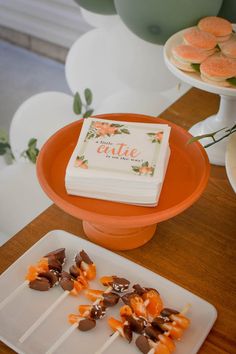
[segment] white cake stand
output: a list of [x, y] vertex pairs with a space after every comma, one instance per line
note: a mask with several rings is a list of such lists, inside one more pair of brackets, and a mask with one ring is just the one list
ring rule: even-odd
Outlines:
[[[175, 34], [169, 38], [164, 47], [164, 58], [167, 66], [171, 72], [183, 81], [191, 85], [200, 89], [220, 95], [220, 103], [219, 112], [196, 124], [190, 129], [190, 133], [194, 136], [211, 133], [225, 127], [231, 128], [236, 123], [236, 88], [226, 88], [210, 84], [203, 81], [198, 73], [188, 73], [180, 70], [170, 61], [172, 49], [175, 46], [183, 42], [183, 33], [186, 29]], [[225, 164], [225, 155], [228, 137], [206, 149], [209, 159], [212, 164], [224, 166]], [[205, 145], [212, 142], [212, 138], [205, 138], [199, 142]], [[217, 138], [222, 134], [224, 133], [218, 133]]]

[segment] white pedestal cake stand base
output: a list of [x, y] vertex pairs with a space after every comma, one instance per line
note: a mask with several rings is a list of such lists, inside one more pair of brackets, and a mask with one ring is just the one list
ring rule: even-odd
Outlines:
[[[183, 30], [173, 35], [166, 43], [164, 49], [164, 57], [167, 66], [171, 72], [183, 81], [197, 88], [220, 95], [220, 107], [218, 113], [196, 124], [190, 129], [190, 133], [194, 136], [211, 133], [224, 128], [231, 128], [236, 122], [236, 88], [220, 87], [221, 86], [212, 85], [203, 81], [198, 73], [188, 73], [180, 70], [170, 62], [172, 48], [175, 46], [183, 42]], [[225, 166], [225, 155], [228, 138], [226, 138], [206, 149], [209, 159], [212, 164]], [[204, 146], [213, 141], [211, 138], [205, 138], [200, 141]], [[223, 133], [219, 133], [216, 138], [219, 138]]]

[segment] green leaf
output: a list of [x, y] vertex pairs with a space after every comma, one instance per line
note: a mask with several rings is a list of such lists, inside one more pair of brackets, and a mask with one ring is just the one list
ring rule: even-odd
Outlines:
[[86, 88], [84, 91], [84, 95], [87, 105], [91, 105], [93, 97], [92, 92], [89, 88]]
[[119, 128], [123, 126], [124, 125], [113, 123], [111, 125], [112, 127], [116, 127]]
[[37, 143], [37, 139], [35, 138], [31, 138], [28, 143], [28, 149], [24, 151], [23, 151], [21, 155], [29, 159], [29, 161], [30, 161], [35, 164], [37, 159], [37, 157], [39, 153], [39, 149], [36, 147]]
[[28, 147], [31, 148], [32, 148], [36, 147], [37, 141], [37, 139], [35, 138], [31, 138], [28, 143]]
[[82, 109], [82, 103], [80, 95], [77, 91], [76, 94], [74, 96], [73, 109], [74, 113], [79, 115], [80, 113], [81, 115]]
[[143, 163], [142, 162], [142, 167], [148, 167], [149, 165], [148, 161], [147, 161]]
[[89, 133], [88, 135], [87, 133], [86, 139], [89, 140], [92, 138], [97, 137], [94, 133]]
[[187, 144], [192, 144], [192, 143], [197, 141], [203, 139], [203, 138], [212, 137], [212, 134], [203, 134], [205, 135], [201, 135], [193, 137], [188, 140]]
[[38, 149], [30, 150], [30, 149], [26, 151], [26, 154], [28, 158], [31, 162], [35, 164], [36, 162], [39, 151]]
[[191, 67], [197, 72], [200, 72], [200, 64], [196, 63], [191, 63]]
[[132, 166], [133, 171], [135, 172], [139, 172], [139, 167], [137, 166]]
[[231, 85], [236, 86], [236, 77], [233, 77], [226, 80], [227, 81], [231, 84]]
[[5, 149], [10, 148], [10, 147], [9, 143], [5, 142], [0, 142], [0, 147], [1, 149]]
[[124, 128], [120, 130], [122, 133], [126, 134], [130, 134], [129, 130]]
[[92, 109], [87, 110], [83, 115], [83, 118], [87, 118], [91, 116], [93, 114], [94, 110]]
[[226, 129], [225, 127], [223, 128], [218, 130], [212, 133], [205, 134], [193, 137], [188, 140], [187, 144], [190, 144], [199, 140], [206, 138], [212, 138], [214, 141], [214, 136], [219, 132]]
[[148, 136], [155, 136], [155, 133], [147, 133]]
[[8, 134], [2, 129], [0, 129], [0, 141], [3, 142], [8, 142]]

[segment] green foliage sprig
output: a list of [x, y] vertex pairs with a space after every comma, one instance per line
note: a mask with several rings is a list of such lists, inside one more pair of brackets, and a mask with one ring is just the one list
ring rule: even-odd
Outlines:
[[[212, 140], [213, 141], [209, 143], [205, 145], [204, 144], [204, 148], [207, 148], [215, 144], [224, 139], [235, 132], [236, 132], [236, 124], [235, 124], [230, 128], [223, 128], [214, 132], [197, 136], [191, 138], [188, 142], [188, 144], [190, 144], [196, 141], [198, 141], [205, 138], [211, 138]], [[218, 138], [216, 138], [217, 133], [221, 132], [219, 131], [224, 131], [224, 135], [223, 135]]]
[[83, 102], [79, 93], [80, 92], [76, 92], [75, 96], [74, 94], [73, 110], [75, 114], [80, 115], [82, 114], [82, 118], [86, 118], [92, 115], [94, 111], [94, 110], [91, 106], [93, 98], [93, 96], [92, 91], [88, 88], [87, 87], [84, 91], [84, 95], [85, 103], [83, 103]]
[[[74, 113], [80, 115], [82, 114], [83, 118], [87, 118], [93, 114], [94, 110], [91, 106], [93, 100], [93, 96], [92, 91], [88, 88], [86, 88], [83, 93], [85, 102], [83, 104], [79, 91], [74, 95], [73, 108]], [[15, 159], [14, 155], [11, 148], [8, 135], [5, 131], [0, 129], [0, 156], [4, 156], [7, 164], [12, 164]], [[20, 154], [27, 159], [34, 164], [35, 164], [39, 153], [39, 149], [37, 147], [37, 138], [31, 138], [28, 143], [27, 149]]]
[[[0, 156], [4, 156], [5, 160], [7, 164], [12, 164], [15, 159], [15, 158], [10, 145], [9, 138], [6, 132], [2, 130], [0, 130]], [[21, 156], [25, 157], [27, 159], [31, 162], [35, 164], [39, 153], [39, 149], [37, 147], [37, 139], [35, 138], [31, 138], [28, 143], [28, 148], [24, 151], [22, 152]]]
[[0, 156], [4, 156], [7, 164], [12, 164], [13, 160], [15, 159], [10, 146], [8, 134], [5, 131], [1, 130], [0, 131]]
[[22, 152], [21, 156], [22, 156], [26, 158], [30, 161], [35, 164], [37, 159], [37, 157], [39, 153], [39, 149], [37, 147], [37, 139], [35, 138], [31, 138], [28, 143], [28, 148], [24, 151]]

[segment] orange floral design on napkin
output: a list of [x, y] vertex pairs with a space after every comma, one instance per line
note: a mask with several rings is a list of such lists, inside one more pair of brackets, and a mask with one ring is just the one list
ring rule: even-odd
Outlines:
[[153, 176], [155, 168], [155, 167], [150, 165], [148, 161], [146, 161], [140, 166], [132, 166], [132, 170], [136, 173], [140, 175], [148, 175]]
[[115, 133], [118, 129], [117, 127], [110, 125], [112, 124], [96, 122], [95, 121], [94, 126], [97, 131], [97, 135], [102, 136], [108, 135], [109, 136], [114, 135]]
[[94, 123], [93, 121], [88, 131], [85, 140], [85, 141], [89, 140], [93, 138], [96, 138], [108, 136], [113, 136], [119, 134], [130, 134], [130, 131], [123, 125], [122, 124], [110, 123], [95, 121]]
[[152, 133], [147, 133], [147, 135], [151, 138], [151, 142], [154, 143], [161, 143], [161, 142], [163, 138], [163, 133], [164, 135], [163, 131], [158, 131], [160, 132]]
[[88, 161], [87, 159], [86, 161], [84, 156], [77, 156], [75, 161], [74, 166], [77, 167], [84, 169], [88, 169]]

